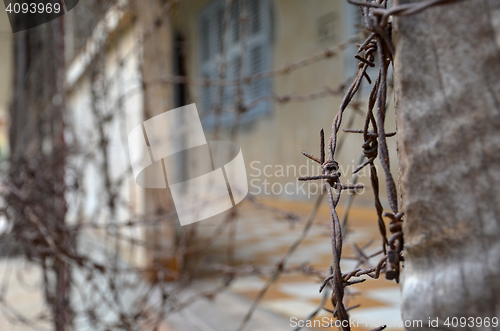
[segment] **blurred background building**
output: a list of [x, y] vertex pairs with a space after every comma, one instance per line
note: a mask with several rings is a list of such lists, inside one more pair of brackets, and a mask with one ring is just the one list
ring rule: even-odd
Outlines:
[[[65, 16], [66, 87], [69, 91], [68, 112], [77, 118], [76, 123], [81, 126], [88, 122], [77, 116], [88, 116], [92, 94], [93, 67], [99, 62], [106, 74], [107, 106], [125, 114], [125, 132], [142, 121], [170, 109], [195, 102], [203, 121], [205, 132], [210, 135], [216, 125], [215, 110], [219, 106], [218, 87], [202, 80], [211, 79], [216, 82], [221, 76], [221, 63], [225, 66], [222, 76], [226, 80], [237, 79], [239, 69], [245, 76], [254, 75], [255, 80], [242, 84], [244, 107], [236, 137], [244, 153], [252, 194], [275, 199], [309, 200], [316, 184], [309, 190], [298, 187], [299, 166], [307, 165], [301, 171], [310, 174], [318, 169], [300, 154], [303, 149], [318, 154], [319, 129], [324, 128], [328, 132], [342, 96], [342, 90], [357, 71], [357, 63], [352, 54], [353, 46], [347, 47], [347, 51], [328, 50], [357, 34], [360, 16], [357, 8], [343, 1], [302, 2], [257, 0], [246, 3], [235, 2], [229, 11], [229, 22], [224, 33], [224, 50], [222, 48], [225, 1], [182, 1], [165, 7], [123, 2], [102, 2], [81, 4]], [[237, 105], [237, 86], [233, 83], [222, 87], [220, 126], [222, 135], [230, 136]], [[354, 150], [363, 143], [360, 135], [350, 134], [338, 158], [347, 175], [356, 166], [359, 154]], [[122, 167], [111, 172], [119, 173], [126, 169], [128, 157], [125, 145], [120, 148], [110, 148], [110, 153], [116, 153], [112, 167]], [[348, 124], [350, 128], [362, 129], [363, 116], [353, 116]], [[175, 83], [177, 75], [192, 77], [189, 81]], [[166, 17], [158, 19], [150, 13], [163, 10]], [[242, 25], [243, 7], [247, 11], [248, 22]], [[122, 145], [118, 131], [112, 144]], [[368, 184], [367, 176], [361, 173], [361, 181]], [[390, 119], [388, 131], [393, 131], [394, 123]], [[260, 79], [255, 74], [268, 73]], [[366, 83], [362, 90], [368, 91], [370, 87]], [[361, 105], [365, 98], [360, 98], [356, 104]]]

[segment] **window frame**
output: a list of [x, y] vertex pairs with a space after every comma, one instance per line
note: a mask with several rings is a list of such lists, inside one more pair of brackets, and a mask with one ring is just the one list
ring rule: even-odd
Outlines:
[[[364, 26], [364, 19], [360, 11], [359, 6], [345, 2], [344, 17], [345, 32], [344, 41], [360, 32], [360, 29], [355, 26], [358, 23]], [[344, 65], [345, 63], [344, 79], [349, 79], [355, 77], [358, 72], [358, 65], [359, 61], [354, 57], [356, 55], [357, 47], [354, 43], [345, 49], [343, 53], [344, 55]], [[367, 72], [372, 80], [372, 84], [369, 84], [364, 78], [360, 89], [360, 94], [363, 98], [369, 96], [370, 92], [375, 81], [376, 80], [379, 67], [379, 60], [376, 52], [374, 62], [376, 67], [368, 67]]]
[[[214, 43], [211, 41], [215, 39], [221, 40], [217, 33], [221, 30], [222, 23], [220, 19], [220, 28], [215, 24], [217, 15], [224, 14], [225, 0], [212, 0], [201, 9], [197, 17], [198, 29], [198, 71], [201, 77], [206, 78], [218, 79], [218, 71], [217, 64], [220, 60], [220, 42]], [[253, 26], [251, 22], [248, 26], [246, 40], [246, 53], [244, 57], [244, 75], [252, 74], [270, 70], [272, 50], [271, 45], [272, 36], [271, 7], [269, 0], [256, 0], [260, 2], [259, 11], [259, 23], [260, 27], [257, 32], [253, 31]], [[226, 79], [236, 78], [232, 70], [236, 69], [235, 63], [241, 53], [241, 30], [236, 42], [235, 34], [234, 21], [232, 17], [233, 13], [231, 8], [230, 27], [226, 37]], [[203, 126], [207, 129], [213, 128], [216, 123], [215, 113], [207, 111], [214, 105], [217, 91], [217, 86], [199, 86], [200, 111]], [[240, 124], [248, 123], [270, 112], [272, 104], [269, 100], [264, 100], [240, 116]], [[267, 78], [259, 81], [261, 92], [258, 96], [251, 95], [253, 90], [252, 85], [247, 83], [243, 86], [245, 97], [245, 105], [256, 99], [266, 95], [271, 95], [272, 91], [271, 80]], [[263, 48], [260, 52], [262, 58], [257, 72], [251, 72], [251, 52], [258, 47]], [[202, 33], [204, 29], [202, 25], [204, 19], [208, 21], [208, 34], [209, 40], [208, 45], [208, 59], [205, 55], [205, 47], [203, 47]], [[232, 124], [235, 116], [234, 112], [223, 112], [220, 116], [220, 123], [223, 127]], [[224, 87], [224, 102], [234, 106], [234, 101], [225, 99], [235, 95], [236, 86]], [[247, 2], [247, 11], [251, 9]], [[240, 1], [256, 1], [254, 0], [237, 0]]]

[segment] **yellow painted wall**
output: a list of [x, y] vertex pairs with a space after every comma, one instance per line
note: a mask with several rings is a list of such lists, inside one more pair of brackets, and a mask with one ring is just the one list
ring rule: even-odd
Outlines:
[[[337, 113], [341, 98], [331, 96], [313, 101], [282, 104], [274, 104], [270, 113], [257, 119], [250, 124], [241, 127], [237, 139], [242, 148], [250, 181], [256, 178], [258, 171], [252, 168], [258, 167], [261, 171], [265, 165], [273, 166], [266, 169], [274, 175], [269, 178], [259, 177], [260, 181], [252, 182], [263, 189], [263, 180], [267, 179], [270, 184], [279, 183], [282, 187], [289, 182], [288, 191], [299, 192], [299, 195], [279, 194], [279, 185], [273, 193], [269, 188], [268, 198], [307, 199], [297, 188], [297, 184], [291, 167], [288, 174], [275, 173], [281, 164], [284, 168], [309, 164], [309, 175], [312, 169], [317, 172], [318, 168], [299, 153], [303, 150], [319, 155], [319, 129], [324, 128], [328, 139], [334, 117]], [[347, 39], [346, 26], [346, 2], [338, 0], [329, 1], [321, 0], [270, 0], [272, 8], [272, 23], [274, 37], [271, 48], [271, 68], [279, 68], [325, 50]], [[272, 91], [278, 95], [291, 94], [306, 94], [323, 90], [326, 86], [334, 88], [347, 78], [346, 63], [355, 63], [342, 56], [319, 62], [285, 76], [274, 79], [272, 83]], [[177, 27], [186, 34], [189, 75], [199, 76], [198, 63], [199, 59], [198, 40], [198, 16], [200, 11], [210, 0], [192, 0], [181, 2]], [[347, 170], [343, 181], [349, 178], [361, 151], [362, 136], [355, 134], [340, 134], [348, 139], [336, 159]], [[332, 12], [334, 19], [333, 25], [334, 37], [325, 41], [318, 37], [318, 20], [323, 16]], [[397, 158], [395, 142], [393, 137], [389, 147], [392, 153], [392, 173], [397, 179]], [[192, 85], [190, 92], [193, 99], [201, 107], [199, 98], [200, 88]], [[387, 131], [393, 131], [395, 127], [393, 111], [390, 111], [387, 118]], [[363, 116], [358, 114], [352, 127], [360, 129], [363, 127]], [[361, 200], [371, 201], [372, 195], [369, 189], [368, 194], [361, 195]], [[352, 111], [348, 110], [344, 118], [344, 129]], [[369, 185], [368, 168], [362, 181]], [[383, 190], [385, 180], [382, 174], [379, 179]], [[250, 187], [251, 194], [258, 190]], [[380, 163], [377, 168], [382, 172]], [[315, 188], [311, 187], [313, 193]]]

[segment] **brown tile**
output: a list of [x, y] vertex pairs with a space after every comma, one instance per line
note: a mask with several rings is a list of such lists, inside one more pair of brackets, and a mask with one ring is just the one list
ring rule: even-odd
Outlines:
[[281, 276], [278, 283], [297, 282], [302, 281], [306, 282], [310, 282], [311, 280], [315, 280], [315, 277], [309, 276], [300, 273], [296, 273], [294, 274], [285, 274]]
[[386, 280], [384, 274], [382, 274], [379, 279], [367, 279], [365, 282], [354, 285], [356, 289], [361, 291], [364, 290], [369, 289], [390, 288], [394, 288], [399, 287], [399, 285], [393, 281]]

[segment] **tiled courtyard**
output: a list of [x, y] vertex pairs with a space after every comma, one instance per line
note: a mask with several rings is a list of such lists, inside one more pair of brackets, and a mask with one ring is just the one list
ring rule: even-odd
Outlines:
[[[303, 216], [292, 228], [289, 222], [271, 211], [257, 209], [246, 201], [241, 207], [241, 217], [237, 223], [236, 250], [235, 256], [240, 265], [271, 266], [276, 265], [296, 238], [300, 235], [305, 223], [305, 219], [312, 208], [312, 203], [291, 201], [260, 200], [271, 206]], [[381, 326], [377, 322], [393, 323], [395, 326], [401, 320], [399, 287], [395, 282], [386, 280], [383, 274], [380, 279], [374, 280], [368, 277], [365, 282], [348, 288], [351, 295], [347, 307], [361, 305], [350, 312], [351, 316], [360, 322], [357, 330], [370, 330], [370, 323], [374, 323], [373, 327]], [[262, 300], [261, 307], [283, 315], [288, 319], [294, 317], [300, 320], [305, 318], [319, 306], [323, 295], [318, 292], [320, 283], [317, 277], [296, 273], [282, 275], [270, 288]], [[286, 267], [295, 267], [306, 262], [315, 269], [323, 271], [327, 270], [332, 260], [329, 218], [329, 211], [325, 198], [307, 237], [299, 246], [289, 260]], [[368, 204], [354, 204], [349, 213], [349, 229], [344, 244], [343, 257], [355, 257], [355, 252], [351, 245], [355, 244], [359, 247], [373, 241], [365, 251], [369, 255], [381, 249], [375, 209]], [[232, 291], [250, 300], [255, 299], [269, 277], [261, 276], [249, 276], [237, 280], [231, 287]], [[224, 255], [220, 252], [225, 249], [227, 242], [227, 230], [207, 253], [223, 259]], [[356, 269], [357, 261], [347, 258], [342, 260], [341, 266], [344, 273]], [[200, 223], [200, 233], [210, 233], [215, 224], [210, 221]], [[328, 312], [324, 311], [318, 315], [317, 320], [329, 316]], [[374, 266], [380, 257], [375, 257], [370, 261]], [[387, 330], [401, 330], [401, 328], [388, 326]], [[340, 207], [338, 211], [341, 218], [344, 210]], [[326, 307], [331, 307], [331, 303], [327, 301]]]
[[[273, 211], [257, 209], [246, 201], [240, 207], [240, 214], [236, 226], [236, 236], [235, 263], [240, 266], [258, 266], [265, 270], [271, 271], [302, 231], [307, 216], [311, 210], [313, 203], [259, 200], [270, 206], [302, 216], [293, 226]], [[246, 330], [251, 331], [265, 331], [294, 330], [290, 319], [304, 320], [321, 304], [324, 295], [319, 293], [320, 278], [299, 272], [283, 274], [267, 291], [254, 318]], [[221, 330], [234, 331], [243, 318], [251, 303], [265, 285], [269, 277], [252, 275], [238, 278], [233, 282], [229, 290], [217, 297], [214, 302], [204, 301], [186, 309], [176, 316], [168, 318], [162, 328], [171, 331]], [[368, 278], [365, 282], [348, 288], [350, 293], [347, 307], [361, 305], [349, 312], [360, 324], [352, 330], [369, 330], [383, 322], [396, 324], [400, 319], [400, 293], [397, 283], [386, 281], [383, 275], [378, 281]], [[34, 317], [43, 312], [43, 297], [40, 291], [41, 274], [39, 269], [33, 267], [19, 259], [4, 259], [0, 264], [0, 270], [4, 287], [3, 295], [8, 303], [25, 315]], [[327, 271], [332, 258], [329, 234], [329, 210], [324, 200], [309, 233], [290, 258], [285, 267], [297, 267], [304, 263], [322, 272]], [[374, 209], [368, 204], [357, 204], [349, 212], [349, 228], [344, 245], [342, 265], [343, 273], [356, 268], [357, 262], [347, 257], [355, 257], [353, 243], [360, 247], [375, 239], [366, 250], [367, 255], [380, 250], [380, 242]], [[225, 263], [228, 235], [228, 228], [220, 236], [203, 254], [211, 256], [211, 263]], [[50, 330], [50, 326], [45, 323], [30, 326], [9, 324], [10, 311], [4, 307], [0, 316], [0, 329], [17, 331], [32, 330]], [[200, 237], [209, 234], [221, 221], [213, 218], [198, 224]], [[191, 290], [211, 288], [219, 281], [220, 277], [210, 277], [192, 286]], [[315, 317], [322, 322], [330, 315], [325, 310]], [[327, 300], [325, 307], [332, 308], [331, 303]], [[402, 328], [392, 327], [387, 330], [402, 330]], [[378, 256], [370, 261], [376, 265]], [[343, 211], [340, 207], [338, 215], [342, 216]], [[322, 327], [323, 330], [337, 330]], [[213, 310], [206, 314], [207, 309]]]

